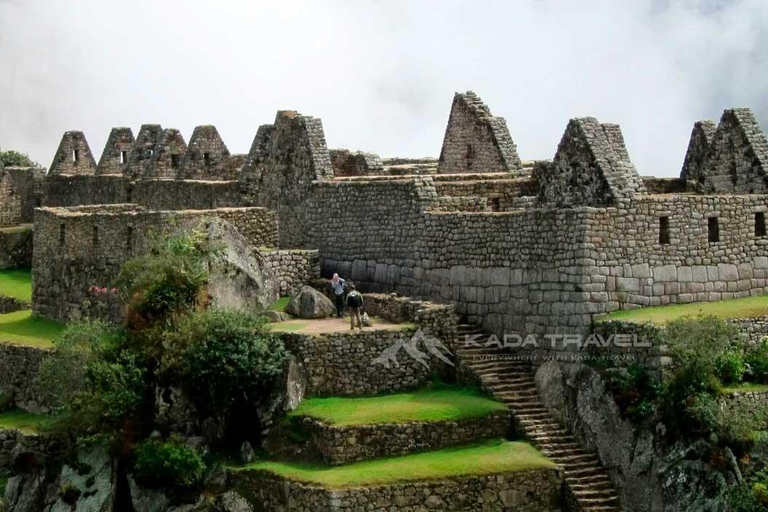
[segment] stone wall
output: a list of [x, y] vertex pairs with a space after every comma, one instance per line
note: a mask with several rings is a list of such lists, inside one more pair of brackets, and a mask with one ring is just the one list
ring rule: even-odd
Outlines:
[[33, 246], [33, 230], [30, 225], [11, 228], [0, 229], [0, 269], [19, 268], [31, 268], [32, 264]]
[[120, 204], [134, 201], [131, 190], [131, 182], [122, 176], [114, 175], [84, 176], [54, 176], [48, 175], [43, 183], [42, 206], [50, 207], [92, 205], [97, 204]]
[[387, 486], [331, 490], [283, 480], [266, 473], [240, 472], [235, 474], [235, 485], [242, 488], [267, 510], [292, 510], [298, 512], [375, 510], [423, 510], [430, 509], [456, 512], [483, 511], [548, 512], [561, 509], [563, 473], [558, 469], [545, 470], [534, 470], [486, 476], [470, 476], [432, 482], [412, 482]]
[[150, 168], [154, 155], [163, 132], [162, 126], [158, 124], [143, 124], [140, 129], [130, 153], [128, 166], [124, 171], [125, 176], [132, 179], [141, 179], [148, 174], [150, 174]]
[[493, 172], [521, 172], [522, 165], [517, 152], [517, 148], [510, 135], [505, 119], [492, 116], [490, 110], [475, 93], [470, 92], [455, 94], [448, 122], [438, 165], [438, 173]]
[[203, 125], [195, 128], [189, 142], [179, 175], [180, 179], [201, 180], [235, 180], [237, 176], [231, 174], [231, 168], [229, 164], [230, 153], [226, 145], [221, 138], [215, 126], [211, 125]]
[[40, 200], [39, 187], [45, 174], [45, 170], [41, 168], [23, 167], [0, 167], [0, 227], [16, 226], [20, 224], [27, 224], [33, 221], [34, 209]]
[[377, 155], [372, 153], [356, 152], [351, 152], [345, 149], [329, 150], [334, 175], [338, 177], [353, 176], [380, 175], [386, 174], [381, 158]]
[[0, 341], [0, 390], [10, 396], [15, 406], [34, 413], [48, 413], [44, 392], [37, 386], [36, 381], [40, 366], [44, 358], [49, 354], [49, 350], [4, 342]]
[[131, 128], [127, 127], [117, 127], [112, 129], [106, 143], [97, 167], [97, 174], [102, 175], [121, 175], [125, 174], [129, 163], [130, 155], [135, 139]]
[[261, 208], [229, 208], [213, 210], [167, 211], [149, 211], [135, 205], [99, 205], [79, 208], [41, 208], [36, 211], [33, 266], [35, 278], [33, 285], [33, 310], [36, 314], [61, 321], [87, 316], [112, 319], [120, 317], [119, 304], [114, 296], [90, 291], [93, 286], [111, 289], [123, 263], [132, 256], [143, 253], [155, 241], [157, 236], [177, 228], [183, 223], [206, 217], [218, 217], [231, 223], [253, 247], [274, 246], [277, 239], [277, 226], [274, 214]]
[[317, 279], [320, 274], [319, 255], [316, 250], [262, 250], [258, 251], [266, 267], [275, 275], [279, 284], [280, 296], [290, 295], [295, 291]]
[[505, 438], [510, 432], [511, 423], [510, 412], [498, 412], [485, 417], [455, 421], [416, 422], [342, 426], [330, 425], [308, 418], [301, 419], [301, 426], [311, 437], [311, 443], [323, 457], [324, 462], [334, 465], [401, 455], [472, 443], [485, 439]]
[[716, 129], [716, 125], [712, 121], [705, 120], [694, 123], [680, 177], [686, 184], [686, 188], [690, 190], [699, 190], [703, 189], [706, 178], [706, 173], [707, 157]]
[[34, 457], [37, 462], [42, 464], [48, 459], [60, 455], [62, 451], [62, 446], [60, 442], [48, 435], [24, 433], [14, 429], [0, 429], [0, 472], [12, 470], [17, 456]]
[[162, 132], [154, 149], [151, 160], [142, 177], [145, 179], [176, 179], [180, 172], [187, 150], [187, 145], [183, 136], [178, 129], [164, 129]]
[[49, 175], [92, 175], [96, 173], [96, 163], [90, 148], [84, 134], [79, 131], [69, 131], [64, 133], [61, 141], [49, 170]]

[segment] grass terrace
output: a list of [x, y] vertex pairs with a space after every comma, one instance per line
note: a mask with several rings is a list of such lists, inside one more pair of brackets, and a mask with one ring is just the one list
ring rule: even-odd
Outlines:
[[27, 269], [12, 269], [8, 270], [0, 270], [0, 296], [8, 297], [16, 299], [21, 302], [27, 303], [31, 303], [32, 287], [32, 277], [31, 270]]
[[642, 308], [618, 311], [594, 318], [596, 322], [613, 321], [626, 321], [638, 323], [649, 323], [660, 325], [684, 316], [696, 316], [700, 315], [713, 316], [723, 319], [742, 318], [754, 318], [768, 315], [768, 295], [710, 302], [702, 302]]
[[11, 429], [18, 430], [24, 433], [36, 433], [50, 423], [51, 419], [49, 416], [33, 414], [19, 409], [13, 409], [0, 413], [0, 429]]
[[341, 466], [326, 466], [287, 462], [259, 461], [234, 469], [238, 471], [264, 471], [294, 481], [318, 485], [328, 488], [346, 488], [363, 486], [395, 484], [400, 482], [429, 481], [472, 475], [484, 475], [554, 468], [555, 464], [528, 443], [494, 440], [488, 442], [398, 457], [380, 459]]
[[33, 316], [31, 310], [25, 310], [16, 312], [0, 315], [0, 342], [8, 342], [21, 345], [25, 345], [43, 348], [47, 348], [52, 347], [52, 341], [64, 330], [64, 325], [60, 323], [42, 318]]
[[383, 423], [401, 423], [417, 421], [427, 422], [450, 421], [485, 417], [495, 412], [506, 410], [507, 406], [484, 396], [478, 389], [447, 386], [434, 389], [426, 389], [408, 393], [402, 393], [364, 398], [310, 398], [303, 401], [298, 408], [288, 414], [289, 418], [310, 417], [324, 423], [343, 426], [348, 425], [365, 425]]
[[741, 383], [727, 386], [723, 388], [723, 392], [727, 394], [730, 393], [744, 393], [748, 392], [763, 393], [768, 393], [768, 384], [764, 384], [748, 382], [743, 382]]

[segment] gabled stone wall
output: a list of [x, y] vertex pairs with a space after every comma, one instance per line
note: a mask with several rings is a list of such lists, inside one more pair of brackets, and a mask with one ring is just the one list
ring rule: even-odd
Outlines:
[[157, 144], [159, 142], [163, 132], [162, 126], [158, 124], [143, 124], [140, 129], [129, 156], [129, 164], [124, 170], [124, 175], [129, 178], [134, 179], [141, 179], [148, 173], [153, 159]]
[[180, 172], [181, 168], [187, 149], [187, 145], [180, 131], [176, 129], [164, 129], [155, 147], [150, 163], [143, 176], [144, 179], [175, 179]]
[[228, 164], [230, 153], [228, 148], [221, 138], [215, 126], [211, 125], [203, 125], [195, 128], [189, 142], [183, 163], [178, 175], [180, 179], [197, 180], [232, 180], [238, 177], [227, 174], [231, 169]]
[[716, 125], [712, 121], [705, 120], [694, 123], [680, 177], [686, 183], [688, 189], [693, 191], [700, 190], [704, 185], [706, 177], [707, 156], [716, 130]]
[[117, 127], [112, 129], [103, 151], [97, 167], [97, 175], [124, 175], [129, 164], [130, 156], [135, 139], [131, 128], [125, 127]]
[[521, 172], [522, 165], [517, 152], [517, 148], [512, 139], [504, 119], [492, 116], [490, 110], [474, 92], [470, 91], [455, 94], [439, 160], [438, 173], [495, 172]]
[[64, 133], [61, 141], [49, 170], [49, 175], [95, 175], [97, 166], [92, 153], [84, 134], [79, 131], [69, 131]]

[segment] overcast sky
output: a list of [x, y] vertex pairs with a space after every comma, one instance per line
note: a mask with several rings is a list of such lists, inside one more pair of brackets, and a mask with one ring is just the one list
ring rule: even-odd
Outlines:
[[232, 152], [246, 153], [259, 125], [272, 122], [277, 109], [291, 109], [322, 118], [329, 147], [376, 152], [383, 156], [438, 156], [454, 91], [475, 90], [496, 115], [505, 117], [522, 159], [552, 158], [569, 118], [589, 115], [621, 125], [631, 156], [642, 175], [678, 176], [693, 122], [700, 119], [717, 120], [725, 107], [752, 106], [765, 128], [768, 124], [768, 2], [764, 0], [579, 0], [454, 1], [442, 0], [317, 1], [89, 0], [0, 0], [0, 148], [25, 151], [48, 167], [64, 130], [84, 130], [97, 160], [112, 126], [131, 126], [136, 134], [141, 123], [156, 123], [181, 129], [187, 140], [196, 124], [215, 124]]

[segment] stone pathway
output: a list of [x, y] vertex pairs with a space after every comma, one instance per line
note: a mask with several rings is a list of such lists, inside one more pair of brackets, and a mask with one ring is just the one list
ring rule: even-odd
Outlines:
[[486, 389], [509, 406], [513, 412], [517, 423], [523, 430], [527, 438], [546, 455], [564, 469], [566, 483], [581, 512], [617, 512], [622, 510], [614, 487], [596, 454], [585, 450], [575, 438], [552, 417], [540, 399], [537, 390], [531, 365], [524, 361], [512, 360], [510, 352], [495, 348], [482, 348], [464, 347], [465, 335], [482, 334], [482, 330], [475, 326], [464, 324], [459, 327], [455, 352], [462, 364], [477, 375]]

